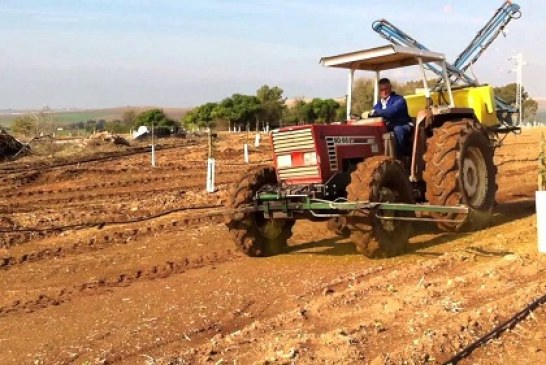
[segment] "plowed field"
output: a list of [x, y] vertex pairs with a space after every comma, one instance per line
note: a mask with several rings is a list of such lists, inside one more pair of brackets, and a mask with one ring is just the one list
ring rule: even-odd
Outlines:
[[[151, 168], [148, 148], [121, 148], [116, 152], [56, 160], [26, 158], [0, 166], [0, 364], [137, 364], [372, 363], [443, 363], [546, 293], [546, 256], [537, 253], [534, 195], [536, 189], [538, 144], [543, 129], [534, 129], [508, 138], [494, 156], [499, 169], [497, 202], [493, 226], [480, 232], [457, 234], [444, 233], [427, 224], [416, 225], [408, 254], [389, 259], [373, 260], [359, 255], [350, 240], [330, 234], [325, 223], [297, 222], [288, 252], [270, 258], [248, 258], [235, 250], [219, 215], [226, 201], [228, 189], [249, 166], [243, 163], [242, 137], [221, 135], [215, 146], [217, 193], [205, 193], [206, 140], [176, 141], [157, 150], [157, 167]], [[540, 364], [546, 360], [546, 306], [537, 306], [532, 313], [459, 360], [463, 364]], [[251, 165], [268, 164], [271, 150], [266, 141], [259, 149], [251, 148]]]

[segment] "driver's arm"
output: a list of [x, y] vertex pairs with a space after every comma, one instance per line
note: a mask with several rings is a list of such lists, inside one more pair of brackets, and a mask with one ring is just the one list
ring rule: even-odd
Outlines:
[[407, 104], [404, 98], [402, 96], [392, 104], [385, 109], [374, 109], [373, 117], [382, 117], [388, 120], [390, 120], [399, 115], [408, 113], [407, 108]]

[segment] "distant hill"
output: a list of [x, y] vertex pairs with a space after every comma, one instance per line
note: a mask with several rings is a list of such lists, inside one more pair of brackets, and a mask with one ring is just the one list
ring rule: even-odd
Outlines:
[[[74, 122], [90, 120], [98, 120], [102, 119], [109, 121], [116, 119], [121, 119], [123, 113], [129, 110], [134, 110], [137, 114], [148, 109], [157, 108], [153, 106], [147, 107], [135, 107], [128, 106], [124, 107], [101, 109], [61, 110], [52, 110], [52, 117], [54, 122], [60, 124], [66, 124]], [[0, 126], [9, 127], [14, 119], [19, 116], [34, 113], [40, 113], [36, 110], [0, 110]], [[171, 118], [178, 121], [190, 108], [160, 108]]]

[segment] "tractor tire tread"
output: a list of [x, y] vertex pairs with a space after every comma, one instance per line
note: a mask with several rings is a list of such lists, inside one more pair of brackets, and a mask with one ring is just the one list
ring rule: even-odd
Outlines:
[[[357, 251], [370, 258], [387, 257], [394, 256], [402, 253], [406, 247], [411, 228], [409, 224], [402, 224], [402, 232], [389, 242], [378, 237], [374, 227], [374, 218], [371, 216], [373, 212], [356, 211], [348, 217], [348, 224], [350, 229], [352, 241], [355, 243]], [[387, 156], [375, 156], [368, 159], [358, 165], [356, 169], [351, 175], [351, 182], [348, 186], [347, 191], [349, 201], [377, 201], [382, 177], [386, 170], [391, 169], [399, 169], [398, 173], [402, 174], [401, 178], [406, 179], [403, 166], [400, 162]], [[408, 182], [405, 193], [406, 198], [406, 202], [413, 203], [413, 196]]]
[[[426, 183], [425, 199], [431, 204], [438, 205], [447, 205], [466, 204], [461, 184], [460, 164], [463, 145], [468, 137], [477, 132], [482, 133], [478, 124], [473, 119], [463, 119], [447, 122], [433, 131], [433, 136], [427, 140], [427, 150], [424, 155], [425, 167], [423, 178]], [[497, 172], [497, 168], [493, 163], [492, 153], [489, 146], [483, 146], [488, 140], [484, 133], [484, 138], [479, 137], [480, 141], [479, 149], [485, 154], [484, 158], [489, 180], [494, 179], [487, 188], [485, 200], [482, 210], [469, 207], [470, 211], [466, 219], [459, 223], [451, 222], [438, 222], [437, 224], [440, 229], [448, 231], [460, 231], [482, 229], [490, 223], [490, 218], [494, 202], [494, 198], [498, 185], [494, 182]], [[446, 218], [445, 214], [436, 213], [431, 215], [436, 218]], [[463, 219], [458, 215], [448, 215], [447, 218], [454, 219]]]
[[[267, 248], [267, 244], [253, 226], [250, 220], [253, 213], [236, 213], [229, 216], [225, 222], [232, 240], [238, 250], [251, 257], [262, 256], [278, 253], [279, 252], [269, 252]], [[255, 167], [247, 170], [233, 187], [229, 194], [227, 204], [227, 209], [235, 209], [252, 203], [255, 194], [262, 185], [276, 182], [276, 175], [273, 167]], [[286, 242], [292, 235], [292, 228], [295, 222], [292, 220], [286, 220], [285, 225], [280, 237], [276, 238], [282, 248], [286, 247]]]

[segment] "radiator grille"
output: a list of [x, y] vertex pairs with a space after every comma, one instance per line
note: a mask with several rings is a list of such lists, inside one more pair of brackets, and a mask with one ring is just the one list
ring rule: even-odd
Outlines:
[[314, 150], [314, 142], [312, 132], [310, 128], [308, 129], [293, 130], [283, 131], [277, 131], [273, 132], [273, 144], [274, 150], [276, 155], [280, 155], [295, 151], [301, 151]]
[[319, 175], [318, 166], [315, 165], [313, 166], [296, 167], [279, 169], [278, 174], [279, 172], [279, 178], [283, 180], [292, 179], [306, 178], [311, 177], [318, 177]]
[[[273, 132], [273, 147], [276, 156], [289, 154], [293, 152], [302, 152], [315, 151], [314, 141], [312, 131], [309, 127], [306, 129], [278, 131]], [[278, 173], [280, 179], [284, 180], [310, 178], [314, 178], [319, 177], [319, 169], [317, 165], [312, 165], [310, 166], [303, 166], [279, 168]]]

